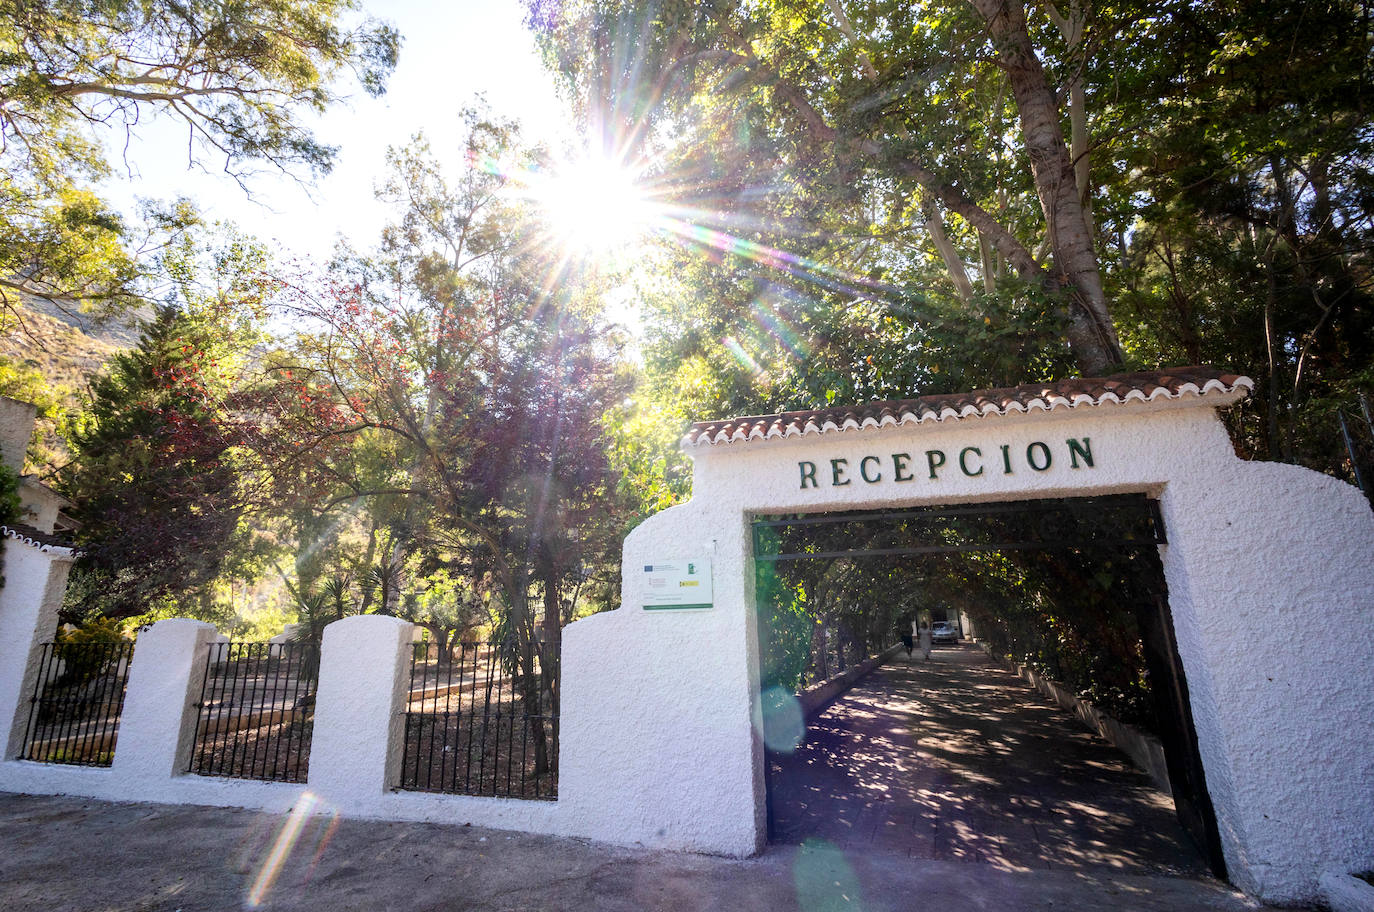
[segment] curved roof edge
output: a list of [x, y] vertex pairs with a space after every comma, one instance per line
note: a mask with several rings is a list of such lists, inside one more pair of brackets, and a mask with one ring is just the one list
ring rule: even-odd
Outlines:
[[70, 542], [25, 525], [19, 524], [12, 525], [0, 524], [0, 536], [34, 547], [43, 552], [49, 552], [62, 556], [76, 557], [82, 552]]
[[1130, 373], [1098, 378], [1074, 378], [1048, 383], [927, 396], [910, 399], [694, 423], [680, 443], [684, 449], [866, 429], [1000, 415], [1022, 414], [1107, 405], [1197, 399], [1199, 404], [1217, 408], [1237, 401], [1254, 388], [1254, 381], [1247, 376], [1225, 373], [1209, 366], [1192, 366]]

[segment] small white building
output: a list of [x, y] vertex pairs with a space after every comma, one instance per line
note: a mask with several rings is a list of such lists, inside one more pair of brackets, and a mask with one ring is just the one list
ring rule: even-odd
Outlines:
[[45, 534], [71, 532], [79, 525], [62, 511], [74, 505], [44, 484], [35, 475], [22, 475], [29, 442], [32, 438], [37, 412], [35, 405], [0, 396], [0, 462], [20, 476], [18, 492], [22, 511], [18, 524]]

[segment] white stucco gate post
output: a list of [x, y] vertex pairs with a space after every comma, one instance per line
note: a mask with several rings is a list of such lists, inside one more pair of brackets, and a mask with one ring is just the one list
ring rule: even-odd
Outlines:
[[68, 575], [76, 556], [74, 549], [49, 542], [32, 532], [0, 526], [0, 541], [3, 547], [0, 569], [5, 584], [0, 589], [0, 741], [1, 761], [17, 756], [22, 749], [29, 712], [28, 700], [38, 679], [41, 643], [52, 639]]
[[[1230, 877], [1240, 888], [1270, 901], [1299, 902], [1316, 898], [1322, 871], [1374, 868], [1374, 515], [1356, 488], [1302, 468], [1238, 460], [1215, 410], [1243, 397], [1250, 381], [1201, 367], [702, 424], [683, 442], [695, 461], [692, 500], [650, 518], [625, 540], [621, 608], [572, 624], [564, 633], [560, 813], [563, 831], [613, 841], [734, 855], [756, 852], [765, 842], [763, 760], [756, 725], [758, 677], [750, 522], [753, 515], [1136, 493], [1158, 498], [1169, 543], [1160, 549], [1201, 758]], [[662, 577], [649, 569], [708, 562], [713, 592], [710, 607], [651, 611]]]

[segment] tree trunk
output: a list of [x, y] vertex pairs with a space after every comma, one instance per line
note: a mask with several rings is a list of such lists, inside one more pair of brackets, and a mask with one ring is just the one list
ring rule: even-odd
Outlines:
[[849, 146], [853, 151], [885, 162], [900, 174], [915, 180], [947, 211], [960, 215], [1003, 255], [1022, 280], [1042, 283], [1050, 293], [1068, 297], [1070, 326], [1065, 334], [1083, 374], [1102, 374], [1119, 366], [1123, 358], [1106, 303], [1094, 247], [1077, 189], [1073, 164], [1060, 126], [1057, 103], [1029, 37], [1023, 8], [1018, 0], [970, 0], [984, 20], [1017, 102], [1023, 135], [1054, 256], [1054, 269], [1046, 271], [1037, 258], [1013, 233], [955, 185], [943, 179], [908, 151], [895, 158], [888, 144], [879, 139], [850, 137], [833, 127], [802, 89], [759, 61], [751, 43], [735, 33], [739, 53], [749, 66], [769, 75], [768, 85], [778, 100], [792, 107], [814, 139]]
[[547, 732], [543, 721], [544, 708], [541, 704], [541, 691], [540, 682], [534, 666], [534, 627], [529, 611], [529, 600], [525, 575], [520, 572], [514, 588], [518, 590], [509, 594], [511, 605], [511, 616], [510, 623], [514, 636], [519, 668], [520, 690], [524, 713], [529, 722], [534, 749], [535, 759], [534, 776], [542, 775], [550, 771]]
[[1188, 294], [1179, 276], [1171, 241], [1166, 235], [1162, 242], [1162, 248], [1158, 254], [1169, 276], [1169, 297], [1174, 306], [1177, 322], [1177, 327], [1174, 333], [1183, 347], [1188, 364], [1201, 364], [1203, 360], [1202, 353], [1202, 340], [1198, 328], [1192, 299]]
[[436, 653], [436, 662], [439, 669], [448, 669], [452, 663], [452, 652], [456, 631], [439, 622], [421, 624], [429, 633], [435, 645]]
[[1090, 182], [1090, 165], [1086, 119], [1086, 97], [1082, 74], [1076, 72], [1069, 85], [1071, 135], [1070, 140], [1070, 150], [1075, 171], [1077, 190], [1082, 208], [1085, 227], [1091, 239], [1095, 229]]
[[[943, 216], [931, 198], [927, 196], [922, 202], [924, 224], [962, 300], [966, 303], [972, 303], [973, 290], [963, 261], [944, 229]], [[868, 80], [876, 84], [879, 80], [879, 74], [866, 50], [861, 46], [852, 23], [839, 0], [826, 0], [826, 5], [834, 17], [839, 28], [854, 46], [861, 66]], [[898, 132], [905, 138], [909, 138], [909, 133], [903, 127]]]
[[1272, 260], [1272, 252], [1266, 254], [1264, 263], [1266, 272], [1266, 293], [1263, 312], [1264, 335], [1266, 340], [1268, 381], [1267, 386], [1267, 433], [1269, 459], [1277, 461], [1289, 461], [1282, 447], [1279, 420], [1280, 386], [1273, 323], [1273, 316], [1277, 287]]
[[815, 671], [816, 677], [813, 681], [823, 681], [829, 678], [828, 655], [828, 631], [823, 618], [818, 618], [815, 634], [816, 652]]
[[[1086, 97], [1082, 65], [1073, 71], [1068, 81], [1070, 132], [1070, 152], [1075, 172], [1077, 190], [1084, 209], [1085, 224], [1090, 236], [1095, 232], [1090, 189], [1090, 165], [1088, 143]], [[1067, 52], [1071, 59], [1082, 46], [1088, 17], [1088, 0], [1071, 0], [1068, 17], [1060, 15], [1052, 2], [1047, 2], [1044, 8], [1064, 39]]]
[[557, 574], [551, 569], [547, 569], [542, 573], [544, 590], [544, 609], [543, 624], [544, 638], [541, 659], [541, 675], [547, 704], [546, 713], [553, 715], [558, 715], [561, 648], [561, 620], [560, 595]]
[[996, 281], [1000, 274], [1000, 265], [997, 261], [995, 251], [984, 233], [978, 232], [983, 278], [983, 285], [986, 293], [991, 294], [996, 291]]
[[973, 299], [973, 289], [962, 258], [944, 230], [943, 217], [936, 205], [927, 198], [923, 203], [923, 213], [927, 230], [946, 267], [947, 271], [964, 303], [971, 303]]
[[1024, 10], [1019, 0], [970, 0], [984, 21], [1016, 101], [1023, 136], [1055, 261], [1050, 272], [1050, 288], [1065, 293], [1070, 303], [1069, 341], [1081, 369], [1088, 374], [1104, 373], [1120, 365], [1122, 357], [1106, 303], [1097, 258], [1078, 190], [1074, 166], [1062, 131], [1056, 98], [1030, 40]]
[[[364, 568], [371, 567], [375, 556], [378, 526], [377, 522], [374, 518], [369, 524], [368, 539], [364, 556], [360, 566]], [[366, 579], [361, 579], [361, 594], [359, 614], [367, 614], [373, 599], [373, 589], [366, 584]]]

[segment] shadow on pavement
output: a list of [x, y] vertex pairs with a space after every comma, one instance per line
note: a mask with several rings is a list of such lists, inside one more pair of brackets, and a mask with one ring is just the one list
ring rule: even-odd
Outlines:
[[848, 852], [885, 853], [914, 858], [984, 863], [1008, 870], [1103, 869], [1125, 873], [1208, 877], [1206, 864], [1174, 816], [1173, 802], [1122, 754], [973, 646], [936, 648], [929, 662], [898, 656], [830, 705], [808, 725], [805, 741], [791, 754], [769, 754], [774, 843], [798, 845], [820, 839]]

